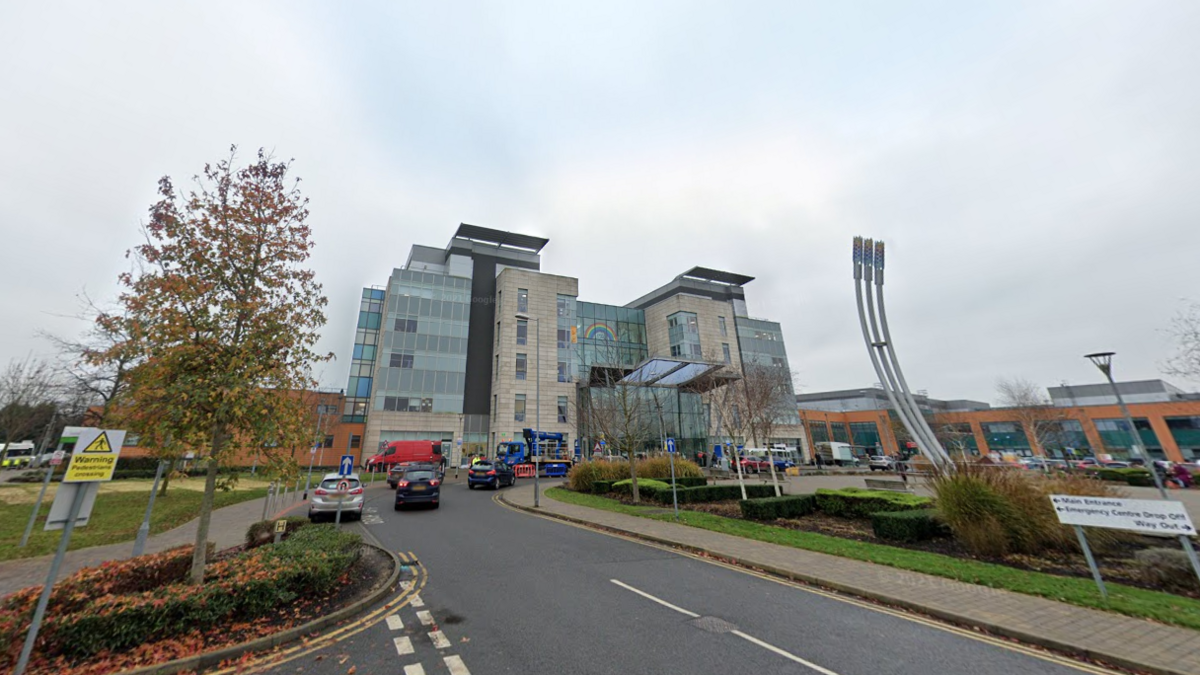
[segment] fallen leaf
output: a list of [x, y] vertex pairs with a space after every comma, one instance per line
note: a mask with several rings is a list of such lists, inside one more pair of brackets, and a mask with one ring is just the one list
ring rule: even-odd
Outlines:
[[347, 674], [348, 675], [353, 675], [356, 671], [356, 666], [353, 666], [348, 669]]

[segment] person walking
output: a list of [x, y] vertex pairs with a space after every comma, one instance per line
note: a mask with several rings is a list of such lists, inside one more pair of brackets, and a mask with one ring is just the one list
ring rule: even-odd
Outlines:
[[1173, 470], [1177, 481], [1182, 488], [1191, 488], [1193, 484], [1193, 477], [1187, 467], [1178, 463], [1174, 465]]

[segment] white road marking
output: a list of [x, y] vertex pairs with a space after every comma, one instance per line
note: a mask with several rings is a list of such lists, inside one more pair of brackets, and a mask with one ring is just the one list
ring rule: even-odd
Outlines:
[[644, 597], [650, 600], [680, 613], [693, 618], [699, 618], [700, 615], [681, 608], [626, 584], [616, 579], [610, 579], [611, 582], [626, 589]]
[[736, 635], [750, 642], [807, 667], [823, 675], [839, 675], [836, 672], [825, 668], [790, 653], [782, 649], [746, 634], [739, 630], [735, 630], [730, 633]]
[[404, 675], [426, 675], [422, 665], [418, 663], [418, 664], [409, 665], [404, 667]]
[[415, 651], [410, 638], [406, 636], [398, 637], [393, 639], [398, 655], [403, 656], [413, 654]]
[[428, 626], [433, 624], [433, 618], [430, 611], [424, 610], [416, 612], [416, 614], [422, 625]]
[[390, 630], [394, 631], [403, 629], [403, 623], [402, 618], [397, 614], [387, 616], [386, 622], [389, 629]]
[[[822, 667], [784, 650], [747, 634], [739, 630], [734, 630], [730, 633], [777, 654], [802, 665], [822, 675], [840, 675], [834, 671]], [[692, 618], [699, 618], [700, 615], [672, 604], [615, 579], [609, 579], [615, 584], [661, 605]]]
[[444, 657], [444, 662], [451, 675], [470, 675], [469, 671], [465, 665], [461, 657], [455, 655]]
[[412, 582], [410, 581], [404, 581], [400, 583], [400, 587], [405, 590], [411, 590], [412, 588]]
[[429, 633], [430, 638], [437, 649], [447, 649], [451, 647], [451, 644], [448, 639], [440, 629]]
[[409, 602], [412, 607], [423, 607], [425, 603], [418, 594], [414, 594]]

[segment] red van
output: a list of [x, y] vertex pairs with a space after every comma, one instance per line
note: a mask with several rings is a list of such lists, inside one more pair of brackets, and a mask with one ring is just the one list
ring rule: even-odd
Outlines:
[[440, 465], [442, 458], [441, 441], [393, 441], [388, 443], [380, 453], [368, 459], [365, 464], [365, 468], [371, 472], [379, 471], [386, 472], [392, 465], [411, 463], [431, 464]]

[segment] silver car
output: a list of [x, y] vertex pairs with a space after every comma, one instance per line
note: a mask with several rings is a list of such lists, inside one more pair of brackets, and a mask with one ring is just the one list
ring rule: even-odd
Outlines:
[[361, 519], [364, 503], [363, 486], [356, 473], [343, 477], [336, 473], [326, 474], [318, 486], [313, 492], [310, 502], [308, 516], [314, 523], [322, 514], [333, 518], [341, 505], [342, 519]]

